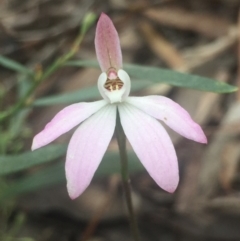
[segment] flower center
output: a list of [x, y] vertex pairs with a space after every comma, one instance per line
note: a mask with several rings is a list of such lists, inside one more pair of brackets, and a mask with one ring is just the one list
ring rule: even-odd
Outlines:
[[115, 69], [114, 68], [110, 68], [108, 71], [107, 77], [108, 76], [107, 80], [104, 85], [104, 88], [111, 92], [116, 90], [120, 90], [123, 86], [124, 84], [119, 78], [117, 75], [117, 73]]
[[104, 85], [105, 89], [108, 89], [106, 90], [113, 92], [111, 91], [120, 90], [122, 88], [123, 84], [123, 83], [118, 77], [117, 79], [111, 80], [112, 79], [107, 79], [107, 80]]

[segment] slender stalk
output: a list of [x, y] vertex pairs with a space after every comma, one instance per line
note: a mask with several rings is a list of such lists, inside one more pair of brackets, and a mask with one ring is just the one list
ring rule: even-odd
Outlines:
[[30, 105], [29, 101], [28, 101], [31, 96], [40, 84], [45, 80], [52, 74], [61, 67], [71, 58], [75, 55], [82, 41], [84, 36], [83, 37], [82, 32], [77, 38], [73, 45], [72, 49], [65, 55], [56, 60], [48, 67], [44, 73], [40, 75], [37, 73], [35, 74], [33, 83], [32, 85], [23, 97], [13, 106], [4, 112], [0, 115], [0, 121], [1, 121], [14, 114], [19, 110], [22, 108]]
[[135, 216], [132, 202], [131, 191], [129, 175], [128, 170], [128, 161], [126, 149], [126, 137], [121, 125], [120, 120], [119, 114], [117, 111], [117, 119], [116, 132], [119, 149], [121, 166], [121, 172], [123, 185], [124, 193], [125, 191], [126, 202], [129, 214], [129, 218], [130, 226], [134, 240], [139, 241], [140, 237], [137, 225], [136, 216]]
[[95, 20], [95, 15], [94, 15], [90, 13], [88, 14], [87, 14], [83, 21], [82, 27], [80, 32], [73, 44], [72, 47], [68, 53], [67, 53], [63, 56], [55, 60], [43, 73], [36, 71], [34, 76], [33, 77], [33, 84], [25, 94], [16, 104], [12, 106], [8, 109], [0, 114], [0, 122], [4, 121], [7, 118], [11, 116], [23, 108], [31, 105], [33, 101], [33, 100], [30, 99], [34, 92], [40, 84], [44, 81], [52, 74], [61, 67], [70, 59], [76, 54], [79, 49], [85, 35], [87, 31]]

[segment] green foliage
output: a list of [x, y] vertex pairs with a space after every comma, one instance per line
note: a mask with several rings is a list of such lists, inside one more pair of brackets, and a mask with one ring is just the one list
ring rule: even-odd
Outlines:
[[20, 232], [24, 225], [26, 221], [26, 217], [25, 213], [18, 213], [10, 223], [11, 224], [7, 223], [7, 218], [9, 218], [10, 217], [5, 217], [6, 219], [3, 220], [3, 223], [1, 223], [0, 230], [0, 240], [3, 241], [34, 241], [34, 239], [26, 237], [18, 237], [19, 232]]
[[88, 30], [93, 24], [96, 20], [97, 18], [96, 14], [92, 13], [94, 12], [90, 12], [88, 13], [87, 13], [82, 22], [81, 33], [81, 35], [85, 35]]
[[[59, 162], [47, 168], [44, 168], [25, 177], [19, 179], [3, 190], [1, 191], [0, 198], [0, 202], [10, 198], [12, 198], [19, 194], [34, 191], [40, 188], [44, 188], [52, 186], [57, 184], [66, 182], [64, 168], [64, 164]], [[94, 177], [102, 177], [110, 175], [116, 173], [120, 173], [120, 161], [118, 152], [107, 152], [104, 157]], [[131, 152], [128, 154], [129, 158], [129, 170], [132, 174], [140, 171], [144, 169], [142, 165], [134, 153]], [[42, 159], [42, 163], [47, 160]], [[17, 164], [17, 159], [15, 159], [15, 163]], [[25, 155], [29, 155], [27, 152]], [[26, 164], [24, 168], [27, 168]], [[60, 157], [60, 153], [58, 154]]]
[[[69, 104], [79, 102], [92, 100], [96, 99], [101, 98], [99, 91], [96, 85], [92, 87], [84, 88], [77, 91], [72, 92], [63, 94], [56, 95], [38, 99], [32, 104], [35, 106], [44, 106], [60, 104]], [[149, 86], [149, 81], [132, 81], [132, 86], [131, 90], [132, 92], [141, 90]]]
[[219, 93], [228, 93], [232, 92], [237, 91], [237, 87], [229, 85], [225, 83], [221, 82], [208, 78], [195, 75], [186, 74], [171, 70], [153, 67], [143, 66], [128, 64], [125, 69], [129, 74], [134, 76], [140, 79], [148, 79], [154, 83], [163, 83], [179, 87], [189, 88], [204, 91]]
[[0, 65], [4, 67], [17, 72], [20, 73], [28, 75], [32, 75], [35, 73], [32, 70], [26, 67], [15, 61], [1, 55], [0, 56]]
[[[230, 93], [238, 90], [238, 88], [225, 83], [214, 80], [210, 78], [194, 75], [182, 73], [176, 71], [160, 68], [154, 67], [144, 66], [129, 64], [124, 64], [124, 70], [126, 70], [130, 76], [142, 80], [147, 80], [154, 84], [158, 83], [162, 83], [172, 85], [172, 86], [188, 88], [204, 91], [219, 93]], [[70, 61], [66, 64], [69, 66], [94, 67], [97, 67], [98, 65], [96, 61], [85, 61], [77, 60], [75, 61]]]
[[29, 151], [22, 154], [14, 155], [8, 155], [0, 156], [0, 175], [4, 175], [16, 172], [22, 170], [26, 169], [33, 166], [51, 161], [63, 155], [66, 151], [66, 145], [50, 145], [34, 151]]
[[44, 98], [40, 98], [36, 100], [33, 104], [35, 106], [44, 106], [60, 104], [69, 104], [78, 102], [83, 101], [87, 101], [93, 99], [100, 98], [100, 95], [98, 90], [96, 86], [92, 87], [85, 88], [75, 91], [68, 93], [50, 96]]

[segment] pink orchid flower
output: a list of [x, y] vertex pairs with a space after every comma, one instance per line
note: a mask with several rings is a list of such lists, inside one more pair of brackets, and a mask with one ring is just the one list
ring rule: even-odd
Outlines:
[[102, 71], [98, 81], [98, 88], [104, 100], [87, 103], [78, 103], [70, 105], [62, 110], [46, 125], [45, 129], [35, 136], [33, 141], [32, 150], [39, 148], [48, 144], [71, 129], [83, 122], [75, 131], [70, 141], [67, 152], [66, 163], [66, 169], [67, 187], [70, 197], [74, 199], [84, 192], [90, 183], [96, 170], [100, 163], [114, 133], [116, 122], [116, 112], [119, 111], [121, 124], [126, 135], [132, 147], [139, 159], [150, 175], [161, 188], [171, 193], [175, 191], [179, 181], [178, 165], [177, 158], [174, 147], [169, 136], [161, 124], [158, 120], [162, 121], [176, 132], [189, 139], [202, 143], [207, 143], [207, 140], [200, 126], [192, 120], [189, 114], [180, 106], [170, 99], [162, 96], [129, 97], [131, 83], [129, 75], [122, 68], [122, 56], [118, 34], [112, 22], [108, 16], [102, 13], [97, 24], [95, 40], [96, 55]]

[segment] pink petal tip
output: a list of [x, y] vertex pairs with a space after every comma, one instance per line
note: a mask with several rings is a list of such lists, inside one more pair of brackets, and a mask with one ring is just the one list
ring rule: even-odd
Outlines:
[[121, 68], [122, 66], [122, 56], [118, 34], [110, 18], [104, 13], [102, 13], [98, 21], [96, 29], [95, 42], [95, 46], [97, 58], [101, 68], [102, 72], [107, 72], [108, 69], [112, 67], [116, 69], [117, 70]]

